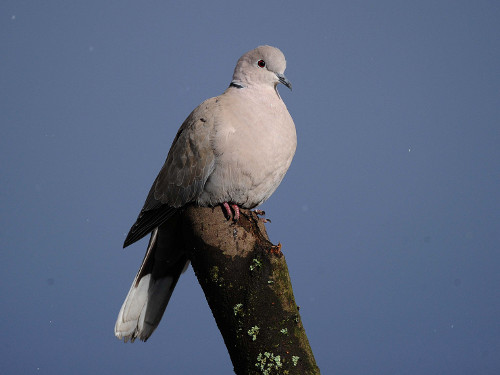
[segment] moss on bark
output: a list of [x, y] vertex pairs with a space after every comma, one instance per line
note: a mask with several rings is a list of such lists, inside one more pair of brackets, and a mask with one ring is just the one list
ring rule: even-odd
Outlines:
[[191, 206], [183, 212], [182, 217], [186, 251], [191, 261], [196, 275], [202, 287], [230, 355], [236, 374], [319, 374], [295, 301], [285, 258], [281, 251], [281, 245], [273, 245], [269, 240], [264, 226], [255, 213], [243, 209], [238, 223], [226, 220], [220, 208], [206, 208]]

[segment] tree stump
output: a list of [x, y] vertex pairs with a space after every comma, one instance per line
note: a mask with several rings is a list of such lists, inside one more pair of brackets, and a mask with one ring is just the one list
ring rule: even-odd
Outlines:
[[295, 302], [285, 257], [281, 250], [281, 244], [273, 245], [269, 240], [264, 224], [254, 212], [242, 209], [238, 222], [226, 219], [221, 207], [211, 208], [188, 206], [181, 215], [185, 248], [199, 282], [202, 287], [230, 355], [236, 374], [320, 374], [300, 318], [299, 309]]

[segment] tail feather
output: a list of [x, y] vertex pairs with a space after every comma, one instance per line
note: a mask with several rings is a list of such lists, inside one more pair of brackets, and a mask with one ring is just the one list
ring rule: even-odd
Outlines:
[[121, 340], [134, 342], [137, 337], [143, 341], [147, 340], [159, 324], [177, 282], [181, 274], [187, 268], [189, 261], [185, 255], [175, 245], [175, 231], [168, 225], [163, 225], [152, 232], [151, 237], [145, 257], [125, 300], [120, 310], [115, 326], [115, 336]]

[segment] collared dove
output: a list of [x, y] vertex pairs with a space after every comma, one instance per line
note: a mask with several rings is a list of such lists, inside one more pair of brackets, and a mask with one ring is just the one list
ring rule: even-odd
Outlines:
[[206, 100], [193, 111], [184, 122], [177, 133], [164, 164], [152, 186], [142, 209], [124, 242], [124, 248], [152, 232], [145, 257], [119, 313], [115, 328], [115, 335], [120, 339], [133, 341], [137, 338], [146, 341], [158, 325], [181, 273], [187, 268], [189, 261], [178, 242], [175, 213], [185, 205], [193, 203], [203, 206], [223, 205], [229, 216], [234, 210], [234, 220], [238, 219], [240, 207], [251, 209], [266, 201], [279, 185], [291, 163], [296, 147], [296, 130], [292, 119], [277, 90], [279, 82], [291, 89], [291, 85], [284, 75], [286, 64], [285, 57], [279, 49], [269, 46], [260, 46], [243, 55], [237, 62], [231, 84], [222, 95]]

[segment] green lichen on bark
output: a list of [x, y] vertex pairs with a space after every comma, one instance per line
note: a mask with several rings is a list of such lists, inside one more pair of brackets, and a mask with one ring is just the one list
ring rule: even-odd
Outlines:
[[186, 211], [183, 217], [186, 241], [186, 250], [224, 340], [237, 374], [319, 374], [319, 370], [315, 363], [313, 354], [308, 342], [295, 301], [285, 258], [281, 252], [281, 245], [275, 246], [269, 240], [264, 226], [255, 215], [247, 210], [243, 210], [238, 223], [227, 221], [221, 212], [216, 209], [193, 207]]

